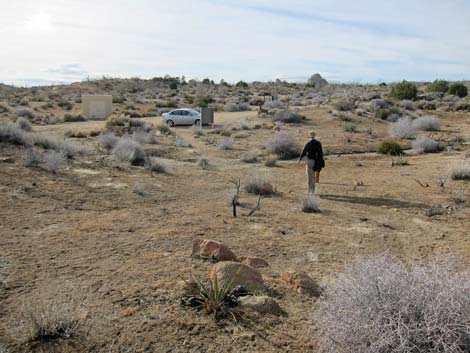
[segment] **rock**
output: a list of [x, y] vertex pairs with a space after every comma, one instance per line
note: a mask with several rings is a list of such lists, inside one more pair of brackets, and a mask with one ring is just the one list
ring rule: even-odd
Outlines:
[[236, 255], [224, 244], [220, 242], [212, 240], [206, 239], [193, 239], [193, 247], [192, 256], [219, 261], [237, 261]]
[[213, 266], [210, 272], [210, 279], [213, 280], [216, 276], [219, 283], [226, 281], [230, 281], [232, 286], [243, 285], [248, 291], [261, 291], [265, 289], [264, 283], [261, 274], [254, 268], [237, 262], [227, 261], [217, 263]]
[[282, 275], [282, 279], [287, 285], [287, 286], [294, 289], [303, 295], [308, 295], [317, 297], [321, 295], [321, 289], [319, 285], [310, 277], [304, 272], [286, 272]]
[[269, 266], [268, 262], [261, 258], [253, 257], [243, 257], [241, 263], [250, 266], [254, 268], [262, 268], [267, 267]]
[[320, 74], [316, 73], [309, 78], [307, 82], [308, 85], [313, 87], [316, 89], [318, 89], [328, 85], [328, 81], [323, 78]]
[[239, 298], [239, 306], [243, 309], [247, 309], [255, 311], [261, 313], [266, 314], [270, 314], [279, 316], [280, 315], [284, 315], [285, 313], [279, 305], [276, 300], [267, 296], [246, 296]]

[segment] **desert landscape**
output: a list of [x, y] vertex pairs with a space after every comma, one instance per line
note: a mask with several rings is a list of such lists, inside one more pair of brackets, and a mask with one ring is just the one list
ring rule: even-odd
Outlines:
[[[400, 271], [419, 265], [453, 262], [432, 286], [433, 290], [453, 279], [452, 303], [458, 303], [453, 316], [461, 319], [452, 334], [428, 333], [429, 342], [439, 335], [441, 344], [405, 347], [395, 352], [470, 352], [469, 298], [470, 220], [470, 99], [467, 94], [469, 82], [402, 82], [375, 84], [331, 84], [317, 74], [304, 84], [283, 81], [226, 83], [166, 76], [147, 80], [103, 78], [62, 85], [24, 88], [0, 84], [0, 319], [0, 352], [366, 352], [366, 348], [344, 348], [346, 340], [334, 347], [327, 339], [358, 326], [357, 337], [362, 339], [361, 321], [347, 310], [331, 335], [332, 296], [344, 273], [349, 273], [358, 259], [371, 259], [372, 269], [385, 277], [387, 260], [404, 265]], [[323, 145], [325, 164], [314, 194], [308, 194], [305, 165], [297, 159], [312, 130]], [[183, 108], [214, 108], [214, 125], [169, 127], [161, 121], [162, 112]], [[82, 113], [81, 96], [105, 93], [113, 98], [113, 114], [105, 120], [88, 120]], [[368, 352], [388, 352], [386, 344], [374, 349], [371, 339]], [[346, 326], [348, 312], [356, 322], [353, 326]], [[410, 294], [415, 281], [406, 285]], [[429, 293], [420, 286], [419, 293]]]

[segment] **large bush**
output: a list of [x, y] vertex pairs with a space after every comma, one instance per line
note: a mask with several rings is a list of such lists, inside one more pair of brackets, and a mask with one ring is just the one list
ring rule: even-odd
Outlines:
[[449, 86], [449, 88], [448, 93], [454, 95], [455, 95], [461, 98], [466, 97], [468, 94], [468, 90], [466, 86], [462, 83], [454, 83]]
[[430, 84], [426, 87], [426, 90], [429, 92], [437, 92], [446, 93], [449, 87], [449, 85], [448, 81], [444, 80], [436, 80]]
[[305, 118], [305, 117], [288, 109], [284, 109], [286, 110], [277, 111], [274, 115], [272, 119], [274, 123], [275, 122], [280, 121], [284, 123], [288, 123], [297, 124], [302, 123]]
[[392, 89], [391, 92], [391, 96], [397, 99], [402, 100], [406, 99], [411, 100], [415, 99], [417, 97], [417, 93], [418, 91], [416, 85], [410, 82], [404, 81], [403, 82], [395, 84]]
[[413, 149], [419, 154], [428, 153], [435, 153], [440, 152], [445, 149], [445, 145], [431, 138], [424, 136], [419, 136], [412, 144]]
[[0, 143], [2, 142], [19, 145], [28, 146], [32, 143], [30, 134], [15, 124], [9, 123], [0, 123]]
[[289, 159], [297, 157], [300, 155], [300, 148], [292, 135], [287, 132], [282, 131], [277, 133], [268, 141], [266, 146], [268, 150], [272, 153], [278, 155], [282, 159]]
[[401, 154], [403, 149], [399, 143], [393, 140], [386, 140], [381, 142], [378, 148], [378, 153], [382, 154], [393, 155], [399, 155]]
[[134, 165], [144, 165], [146, 158], [146, 154], [141, 144], [132, 139], [128, 137], [124, 137], [119, 140], [115, 146], [112, 151], [113, 156], [116, 161], [123, 163], [128, 163]]
[[418, 118], [413, 121], [413, 125], [417, 130], [426, 131], [439, 131], [440, 129], [440, 119], [434, 116], [424, 116]]
[[410, 118], [406, 117], [405, 118], [401, 118], [396, 122], [391, 125], [389, 131], [391, 136], [406, 139], [412, 139], [416, 136], [416, 132], [417, 130], [415, 126], [414, 127], [413, 122]]
[[335, 286], [327, 289], [323, 299], [318, 306], [314, 316], [319, 347], [319, 352], [352, 353], [458, 353], [470, 352], [470, 271], [461, 272], [451, 263], [425, 265], [413, 264], [409, 267], [399, 261], [394, 261], [385, 256], [357, 259], [346, 272], [338, 276]]

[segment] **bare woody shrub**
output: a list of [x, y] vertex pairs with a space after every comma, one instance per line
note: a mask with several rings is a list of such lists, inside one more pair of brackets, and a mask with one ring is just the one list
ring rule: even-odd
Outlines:
[[302, 211], [306, 213], [319, 213], [321, 212], [320, 205], [320, 198], [316, 195], [312, 193], [308, 193], [305, 197], [302, 204]]
[[275, 191], [267, 176], [264, 174], [258, 174], [254, 173], [248, 177], [248, 181], [245, 184], [244, 188], [246, 192], [258, 195], [268, 196], [273, 195]]
[[31, 135], [27, 131], [23, 130], [16, 125], [11, 123], [0, 123], [0, 143], [5, 142], [3, 143], [8, 143], [18, 145], [28, 146], [32, 144]]
[[230, 103], [225, 104], [224, 107], [224, 111], [228, 112], [232, 112], [247, 111], [251, 110], [251, 108], [249, 104], [244, 102], [240, 103], [228, 102]]
[[42, 158], [42, 164], [45, 169], [55, 174], [62, 166], [67, 158], [63, 152], [57, 152], [53, 150], [50, 150], [45, 153]]
[[110, 150], [115, 147], [118, 142], [120, 138], [115, 135], [115, 134], [111, 132], [106, 132], [108, 133], [103, 133], [98, 136], [97, 139], [97, 144], [104, 148]]
[[440, 121], [437, 117], [433, 116], [425, 116], [417, 118], [413, 122], [413, 126], [416, 130], [425, 131], [439, 131], [440, 129]]
[[251, 150], [253, 151], [248, 151], [243, 154], [240, 158], [241, 161], [245, 163], [257, 163], [259, 160], [259, 152], [255, 150]]
[[32, 125], [29, 120], [23, 117], [18, 117], [16, 121], [16, 126], [22, 130], [29, 132], [30, 132], [34, 129], [32, 129]]
[[115, 160], [122, 163], [128, 163], [134, 165], [144, 165], [146, 157], [146, 154], [141, 144], [127, 137], [122, 137], [118, 142], [111, 152]]
[[419, 136], [416, 140], [412, 142], [412, 146], [415, 151], [420, 154], [427, 153], [435, 153], [440, 152], [446, 147], [443, 144], [438, 142], [431, 138], [423, 136]]
[[85, 152], [78, 145], [71, 143], [60, 137], [51, 135], [43, 134], [35, 134], [33, 137], [33, 141], [34, 145], [41, 147], [46, 150], [53, 150], [57, 152], [63, 153], [67, 158], [73, 158], [77, 154]]
[[470, 272], [458, 271], [457, 266], [450, 261], [443, 263], [435, 262], [429, 265], [413, 264], [409, 267], [399, 261], [394, 261], [385, 256], [360, 258], [351, 265], [345, 273], [339, 275], [335, 286], [327, 289], [323, 299], [319, 304], [314, 315], [320, 352], [353, 353], [461, 353], [470, 351]]
[[300, 155], [300, 148], [295, 139], [294, 136], [289, 133], [284, 131], [276, 132], [273, 137], [267, 142], [266, 146], [268, 150], [272, 153], [278, 155], [282, 159], [289, 159], [297, 157]]
[[413, 122], [410, 118], [406, 117], [405, 118], [401, 118], [396, 122], [391, 125], [389, 131], [391, 136], [406, 139], [411, 139], [415, 138], [417, 129], [416, 128], [413, 124]]

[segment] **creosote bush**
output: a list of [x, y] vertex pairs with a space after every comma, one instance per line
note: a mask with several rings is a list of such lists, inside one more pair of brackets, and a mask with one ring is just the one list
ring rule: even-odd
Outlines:
[[267, 176], [264, 174], [253, 174], [248, 177], [248, 181], [245, 184], [244, 188], [246, 192], [258, 195], [268, 196], [273, 195], [275, 191]]
[[459, 96], [457, 97], [463, 98], [467, 96], [468, 94], [468, 88], [462, 83], [452, 83], [449, 87], [448, 93], [454, 95]]
[[423, 131], [439, 131], [440, 129], [440, 121], [437, 117], [433, 116], [425, 116], [417, 118], [413, 122], [413, 127], [418, 130]]
[[300, 156], [300, 148], [295, 139], [290, 133], [283, 131], [275, 133], [273, 137], [267, 142], [266, 146], [268, 150], [272, 153], [277, 155], [281, 159], [291, 159]]
[[42, 160], [42, 164], [45, 169], [53, 173], [55, 173], [61, 168], [64, 163], [66, 159], [64, 152], [58, 152], [53, 150], [49, 150], [43, 155]]
[[396, 83], [393, 87], [391, 91], [391, 96], [397, 99], [401, 100], [405, 99], [412, 100], [416, 99], [418, 90], [415, 84], [410, 82], [404, 81], [400, 82], [402, 83]]
[[447, 92], [449, 88], [449, 84], [448, 81], [444, 80], [440, 80], [436, 79], [436, 80], [427, 86], [426, 89], [429, 92], [436, 92], [445, 93]]
[[470, 272], [459, 271], [455, 263], [449, 261], [442, 263], [436, 262], [429, 264], [411, 264], [407, 267], [404, 263], [384, 256], [357, 259], [352, 265], [347, 266], [346, 272], [338, 276], [335, 286], [327, 288], [323, 299], [319, 304], [314, 314], [315, 325], [318, 329], [316, 333], [320, 353], [332, 352], [343, 353], [460, 353], [470, 352]]
[[399, 155], [401, 154], [403, 149], [399, 143], [393, 140], [386, 140], [381, 142], [378, 148], [378, 153], [382, 154], [393, 155]]

